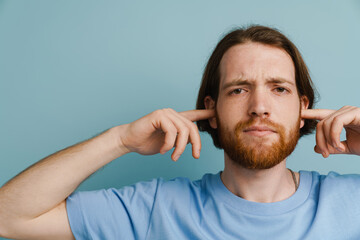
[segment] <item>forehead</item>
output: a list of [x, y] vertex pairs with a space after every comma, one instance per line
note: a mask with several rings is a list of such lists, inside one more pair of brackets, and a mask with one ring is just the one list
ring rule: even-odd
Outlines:
[[240, 79], [249, 81], [255, 84], [264, 82], [268, 79], [285, 79], [295, 84], [295, 68], [292, 60], [288, 53], [284, 50], [276, 47], [259, 43], [247, 42], [249, 43], [239, 44], [232, 47], [226, 51], [220, 63], [220, 90], [227, 83]]

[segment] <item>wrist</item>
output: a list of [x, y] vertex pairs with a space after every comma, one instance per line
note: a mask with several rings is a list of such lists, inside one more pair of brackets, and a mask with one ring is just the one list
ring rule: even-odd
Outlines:
[[126, 154], [131, 152], [124, 144], [122, 140], [122, 137], [125, 136], [126, 129], [128, 125], [129, 124], [125, 124], [123, 125], [119, 125], [114, 127], [110, 129], [112, 131], [114, 140], [116, 143], [117, 149], [119, 156]]

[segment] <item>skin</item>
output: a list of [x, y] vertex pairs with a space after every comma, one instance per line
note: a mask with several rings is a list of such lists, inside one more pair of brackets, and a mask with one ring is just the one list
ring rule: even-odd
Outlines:
[[[216, 108], [222, 126], [226, 126], [230, 129], [234, 129], [236, 124], [240, 121], [247, 121], [252, 118], [260, 120], [266, 118], [285, 127], [287, 139], [291, 130], [299, 118], [300, 108], [306, 109], [309, 103], [304, 96], [300, 102], [295, 83], [295, 69], [291, 58], [284, 50], [270, 46], [257, 43], [246, 43], [231, 47], [224, 55], [220, 64], [220, 84], [219, 95]], [[225, 168], [221, 176], [224, 183], [231, 192], [248, 200], [259, 202], [272, 202], [286, 199], [294, 193], [294, 185], [291, 173], [287, 170], [285, 160], [271, 169], [257, 170], [245, 169], [231, 160], [224, 151]], [[248, 146], [253, 146], [260, 141], [270, 144], [279, 139], [279, 134], [271, 132], [263, 136], [259, 130], [242, 135]], [[205, 100], [206, 108], [215, 108], [215, 101], [208, 96]], [[245, 81], [224, 89], [230, 83], [238, 79]], [[211, 119], [210, 123], [213, 128], [217, 128], [216, 119]], [[271, 81], [271, 79], [280, 79], [285, 81], [280, 83]], [[304, 123], [303, 119], [300, 124], [297, 128], [301, 128]]]
[[[360, 155], [360, 108], [353, 106], [345, 106], [338, 110], [322, 109], [312, 109], [304, 110], [301, 115], [303, 119], [313, 119], [320, 120], [317, 125], [316, 134], [316, 141], [315, 152], [322, 154], [325, 158], [332, 154], [349, 154]], [[342, 129], [345, 129], [346, 135], [346, 140], [342, 141], [340, 140], [340, 136]]]

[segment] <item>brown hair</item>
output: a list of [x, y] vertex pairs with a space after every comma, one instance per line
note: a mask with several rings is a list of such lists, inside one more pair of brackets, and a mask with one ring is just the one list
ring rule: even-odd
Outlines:
[[[294, 44], [286, 37], [276, 29], [257, 25], [253, 25], [247, 28], [239, 28], [231, 31], [218, 43], [209, 59], [204, 71], [201, 84], [199, 91], [196, 105], [196, 109], [205, 109], [204, 98], [209, 95], [215, 102], [215, 106], [219, 93], [220, 75], [219, 66], [222, 58], [226, 51], [233, 46], [236, 45], [248, 42], [254, 42], [274, 46], [283, 49], [289, 54], [293, 61], [295, 68], [295, 77], [297, 89], [299, 96], [306, 96], [309, 101], [309, 108], [313, 108], [313, 104], [315, 103], [315, 88], [310, 77], [310, 75], [306, 65], [300, 53]], [[215, 147], [222, 149], [218, 137], [218, 133], [217, 129], [213, 129], [210, 125], [208, 120], [202, 120], [197, 122], [198, 130], [208, 132], [212, 137]], [[300, 137], [312, 133], [316, 127], [317, 121], [306, 119], [304, 125], [300, 130]]]

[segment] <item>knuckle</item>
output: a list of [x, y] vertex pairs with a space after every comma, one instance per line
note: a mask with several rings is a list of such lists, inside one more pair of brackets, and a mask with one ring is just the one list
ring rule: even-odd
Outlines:
[[169, 112], [168, 108], [161, 108], [163, 109], [159, 109], [159, 112], [162, 114], [167, 114]]
[[359, 113], [360, 113], [360, 108], [356, 107], [357, 106], [352, 106], [351, 109], [356, 112]]
[[172, 139], [166, 139], [164, 143], [164, 146], [165, 144], [166, 148], [170, 148], [169, 149], [173, 147], [174, 145], [174, 140]]
[[161, 113], [162, 115], [166, 115], [168, 111], [166, 108], [162, 108], [164, 109], [161, 109]]
[[328, 128], [329, 126], [330, 124], [331, 126], [331, 121], [327, 120], [323, 122], [322, 127], [324, 128]]
[[331, 137], [332, 145], [336, 145], [337, 139], [338, 138], [334, 135], [332, 136]]
[[166, 129], [165, 134], [166, 132], [166, 136], [165, 139], [172, 139], [176, 136], [176, 132], [173, 128], [169, 127], [171, 128]]
[[339, 116], [335, 116], [333, 119], [333, 123], [337, 124], [337, 123], [341, 122], [341, 117]]
[[321, 145], [322, 143], [322, 136], [324, 135], [320, 134], [322, 133], [316, 132], [316, 142]]
[[192, 133], [192, 137], [196, 139], [192, 139], [192, 142], [196, 143], [196, 141], [200, 139], [199, 131], [198, 131], [197, 127], [192, 127], [191, 129]]
[[185, 149], [185, 145], [182, 144], [177, 147], [177, 152], [182, 153]]
[[190, 132], [188, 128], [185, 128], [181, 131], [183, 135], [189, 135]]
[[196, 132], [200, 132], [199, 131], [198, 127], [195, 123], [191, 122], [192, 130], [193, 128]]
[[171, 137], [175, 138], [176, 137], [178, 133], [176, 128], [175, 127], [171, 127], [171, 129], [169, 131]]
[[316, 128], [317, 131], [322, 129], [323, 123], [323, 121], [321, 121], [317, 123]]
[[163, 114], [163, 109], [159, 109], [157, 110], [156, 110], [152, 113], [156, 116], [154, 117], [161, 117]]
[[175, 110], [171, 108], [167, 108], [167, 110], [171, 112], [176, 113], [176, 111]]
[[164, 108], [163, 110], [166, 112], [172, 112], [174, 110], [170, 108]]

